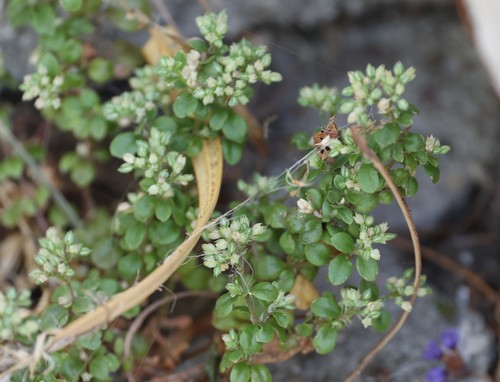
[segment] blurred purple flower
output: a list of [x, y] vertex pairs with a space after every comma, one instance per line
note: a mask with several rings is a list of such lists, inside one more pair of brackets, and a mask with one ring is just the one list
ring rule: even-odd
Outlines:
[[436, 368], [431, 368], [428, 372], [426, 376], [426, 382], [442, 382], [446, 381], [447, 377], [447, 373], [445, 369], [441, 367], [434, 367]]
[[451, 350], [455, 349], [457, 347], [459, 340], [459, 334], [457, 330], [455, 329], [447, 329], [442, 332], [440, 337], [440, 341], [443, 346]]
[[440, 360], [440, 359], [442, 355], [443, 354], [439, 345], [436, 341], [430, 341], [427, 346], [423, 353], [423, 358], [427, 360]]

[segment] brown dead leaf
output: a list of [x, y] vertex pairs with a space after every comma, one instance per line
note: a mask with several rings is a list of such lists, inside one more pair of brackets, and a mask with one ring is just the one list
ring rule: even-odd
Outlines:
[[299, 274], [296, 278], [295, 283], [290, 293], [290, 294], [295, 296], [295, 305], [298, 309], [303, 310], [308, 310], [311, 304], [319, 295], [318, 291], [312, 282], [303, 276]]

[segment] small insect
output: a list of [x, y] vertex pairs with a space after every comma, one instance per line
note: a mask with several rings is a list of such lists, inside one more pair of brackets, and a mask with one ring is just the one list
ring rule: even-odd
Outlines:
[[313, 137], [313, 141], [314, 145], [318, 148], [320, 157], [325, 161], [328, 159], [329, 152], [332, 150], [329, 146], [330, 139], [335, 139], [340, 136], [340, 132], [337, 126], [334, 122], [335, 115], [330, 118], [329, 122], [326, 127], [322, 128], [319, 132], [315, 133]]

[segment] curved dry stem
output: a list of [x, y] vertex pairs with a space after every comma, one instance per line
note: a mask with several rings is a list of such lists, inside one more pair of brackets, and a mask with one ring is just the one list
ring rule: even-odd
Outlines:
[[[393, 193], [404, 216], [407, 225], [409, 229], [413, 245], [415, 266], [415, 272], [413, 284], [414, 292], [410, 298], [409, 302], [413, 305], [416, 299], [419, 286], [419, 281], [421, 273], [421, 251], [420, 244], [416, 228], [412, 218], [411, 213], [405, 201], [397, 187], [394, 183], [388, 171], [375, 153], [368, 146], [364, 137], [359, 132], [358, 126], [351, 129], [353, 139], [367, 159], [369, 159], [382, 176]], [[354, 381], [371, 361], [387, 344], [397, 333], [409, 316], [410, 312], [404, 311], [396, 323], [391, 327], [387, 333], [370, 351], [360, 362], [356, 368], [348, 375], [344, 382], [350, 382]]]

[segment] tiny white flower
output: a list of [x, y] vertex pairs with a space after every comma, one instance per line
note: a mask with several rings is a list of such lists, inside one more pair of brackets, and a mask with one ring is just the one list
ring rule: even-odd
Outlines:
[[312, 206], [311, 202], [308, 201], [302, 198], [297, 201], [297, 204], [299, 212], [309, 214], [313, 212], [314, 210], [314, 208]]

